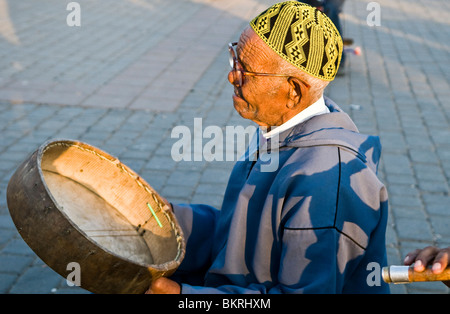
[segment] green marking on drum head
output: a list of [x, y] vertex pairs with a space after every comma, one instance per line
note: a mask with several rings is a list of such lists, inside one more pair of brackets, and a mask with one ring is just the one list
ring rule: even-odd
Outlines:
[[149, 203], [147, 201], [147, 205], [150, 210], [152, 214], [156, 220], [160, 228], [162, 228], [163, 227], [161, 223], [153, 209]]

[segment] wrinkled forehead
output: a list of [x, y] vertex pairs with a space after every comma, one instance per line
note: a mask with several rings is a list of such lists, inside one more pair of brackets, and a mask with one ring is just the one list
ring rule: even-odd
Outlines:
[[242, 33], [239, 39], [236, 49], [238, 59], [241, 64], [246, 67], [246, 70], [253, 71], [261, 71], [264, 69], [272, 68], [276, 68], [279, 63], [281, 58], [259, 37], [251, 27], [247, 27]]

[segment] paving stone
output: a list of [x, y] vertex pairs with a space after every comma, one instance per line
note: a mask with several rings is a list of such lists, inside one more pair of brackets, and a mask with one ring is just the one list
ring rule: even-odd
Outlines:
[[197, 172], [189, 171], [173, 171], [168, 179], [167, 184], [172, 185], [189, 186], [196, 187], [198, 183], [200, 180], [201, 174]]
[[11, 255], [1, 255], [0, 258], [0, 265], [2, 265], [1, 272], [3, 272], [15, 274], [20, 274], [31, 264], [35, 257], [33, 256]]
[[44, 265], [34, 266], [27, 269], [18, 279], [14, 286], [10, 289], [9, 293], [16, 294], [25, 294], [29, 293], [46, 294], [51, 293], [53, 289], [57, 286], [61, 278], [61, 276], [52, 270], [48, 267]]
[[396, 224], [398, 235], [400, 240], [404, 239], [407, 240], [413, 240], [418, 241], [426, 239], [429, 240], [433, 240], [433, 234], [431, 229], [429, 225], [423, 219], [413, 218], [396, 218]]
[[5, 245], [1, 251], [1, 254], [6, 254], [6, 255], [10, 254], [15, 255], [20, 255], [35, 256], [35, 254], [24, 241], [20, 238], [16, 238], [12, 239]]
[[13, 285], [15, 282], [17, 278], [17, 275], [2, 273], [0, 273], [0, 293], [4, 294], [8, 293], [10, 289]]

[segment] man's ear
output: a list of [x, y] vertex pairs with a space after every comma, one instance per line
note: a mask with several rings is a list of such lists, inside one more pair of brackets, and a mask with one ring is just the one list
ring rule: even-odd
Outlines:
[[301, 102], [302, 98], [306, 96], [308, 91], [310, 87], [310, 85], [295, 77], [291, 77], [287, 80], [290, 86], [289, 91], [289, 96], [288, 94], [289, 100], [287, 106], [287, 107], [291, 109], [297, 107]]

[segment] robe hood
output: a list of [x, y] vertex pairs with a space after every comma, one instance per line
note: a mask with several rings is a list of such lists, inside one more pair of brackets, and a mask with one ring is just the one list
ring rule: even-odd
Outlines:
[[352, 153], [365, 163], [372, 171], [376, 173], [378, 168], [381, 152], [381, 144], [378, 136], [367, 135], [359, 133], [358, 129], [349, 116], [341, 108], [328, 98], [324, 96], [325, 104], [329, 109], [331, 113], [315, 116], [280, 134], [279, 139], [279, 148], [288, 147], [295, 147], [300, 148], [304, 147], [325, 146], [338, 146]]

